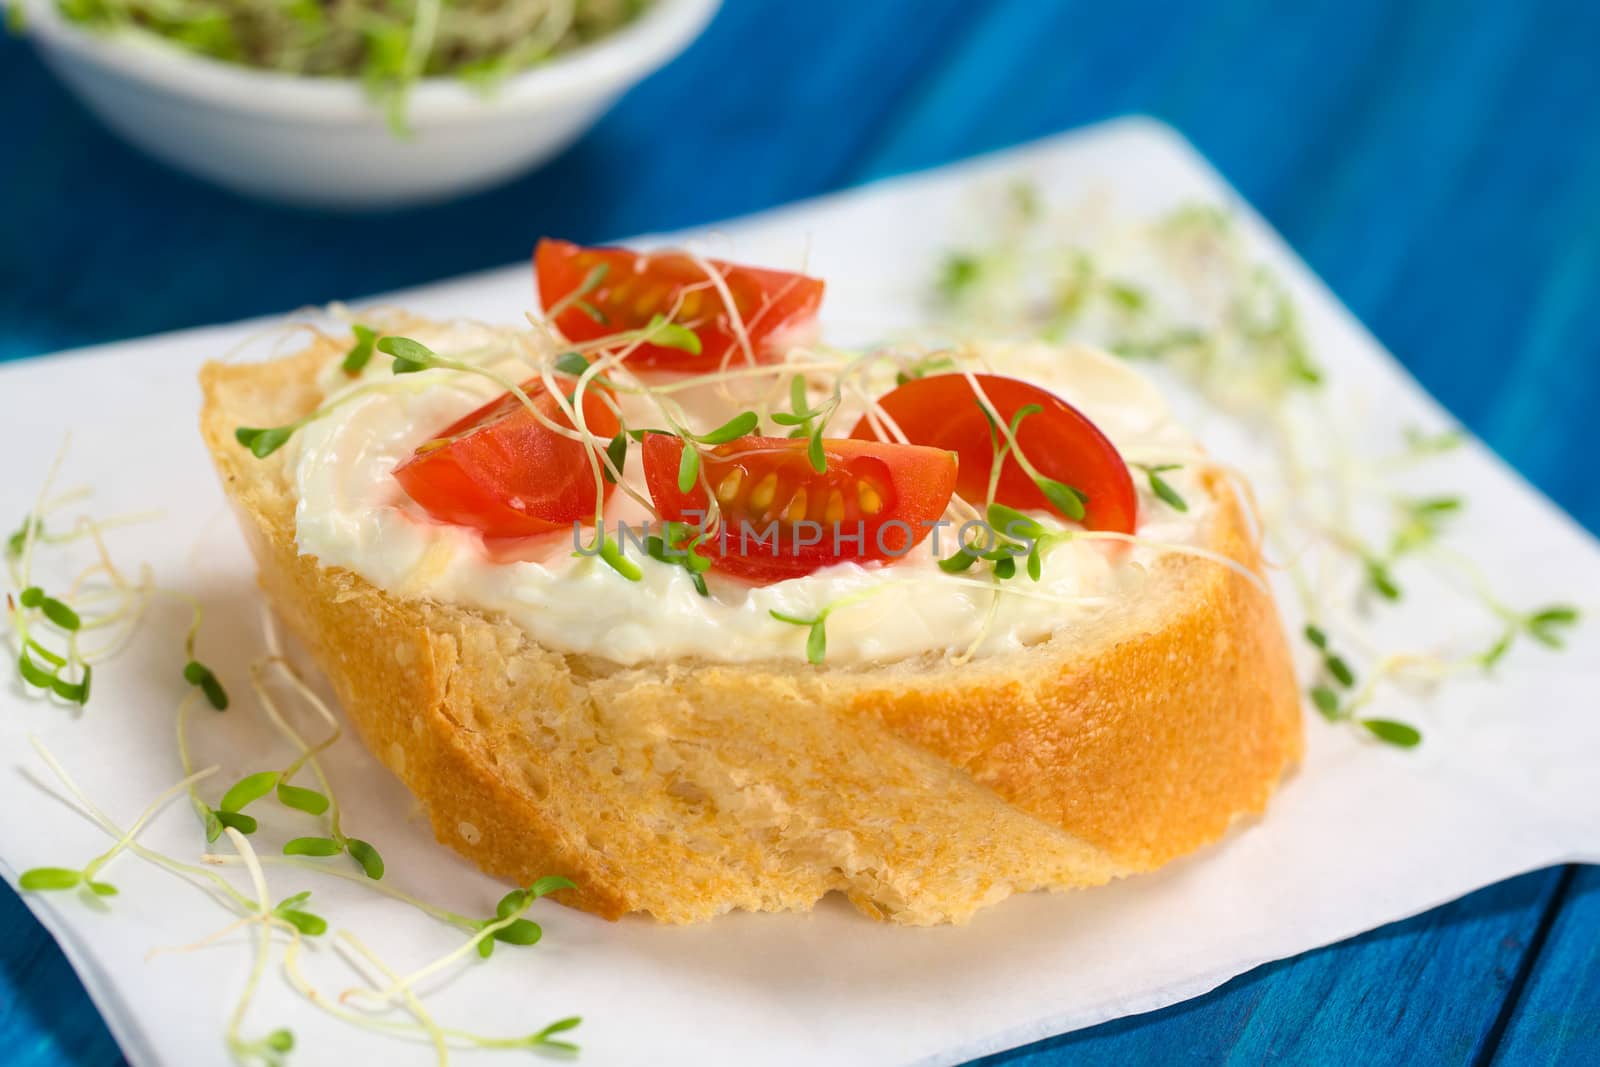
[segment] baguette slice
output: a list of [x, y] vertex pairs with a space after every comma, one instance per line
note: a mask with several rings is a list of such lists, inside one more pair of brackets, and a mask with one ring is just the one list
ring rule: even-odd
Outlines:
[[[1014, 892], [1089, 886], [1154, 867], [1217, 839], [1236, 817], [1261, 811], [1281, 774], [1302, 753], [1301, 712], [1283, 633], [1271, 598], [1235, 571], [1195, 557], [1162, 556], [1139, 595], [1083, 626], [1026, 649], [953, 666], [937, 655], [881, 666], [675, 661], [634, 668], [544, 648], [510, 621], [448, 603], [398, 596], [297, 552], [293, 480], [282, 452], [257, 460], [232, 437], [236, 426], [276, 426], [311, 412], [321, 401], [317, 372], [341, 354], [323, 340], [296, 356], [258, 365], [209, 364], [203, 371], [202, 432], [259, 565], [261, 589], [326, 674], [365, 743], [421, 800], [438, 838], [492, 874], [524, 884], [543, 874], [564, 874], [579, 886], [559, 899], [610, 919], [638, 911], [675, 924], [704, 920], [731, 910], [804, 910], [835, 889], [871, 917], [909, 924], [959, 922]], [[1210, 548], [1257, 569], [1257, 549], [1232, 490], [1218, 477], [1207, 484], [1218, 505], [1204, 537]]]

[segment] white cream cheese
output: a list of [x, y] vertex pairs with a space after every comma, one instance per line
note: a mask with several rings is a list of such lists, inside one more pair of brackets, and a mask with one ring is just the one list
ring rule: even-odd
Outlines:
[[[401, 491], [390, 472], [430, 435], [495, 395], [498, 387], [477, 376], [434, 370], [392, 379], [376, 364], [355, 384], [331, 366], [327, 379], [333, 395], [384, 379], [388, 384], [351, 397], [300, 430], [287, 447], [298, 497], [296, 536], [300, 552], [356, 573], [385, 590], [504, 614], [549, 648], [597, 655], [626, 665], [683, 657], [730, 661], [803, 658], [807, 628], [773, 619], [770, 611], [805, 619], [849, 596], [827, 619], [827, 662], [888, 661], [931, 651], [985, 655], [1024, 647], [1096, 614], [1111, 599], [1135, 589], [1159, 549], [1080, 540], [1050, 545], [1038, 583], [1019, 575], [996, 594], [977, 568], [955, 576], [938, 570], [932, 538], [890, 565], [840, 563], [805, 577], [756, 588], [710, 573], [710, 598], [698, 595], [686, 570], [639, 557], [643, 580], [630, 582], [597, 558], [576, 556], [570, 531], [531, 544], [513, 561], [496, 560], [473, 531], [434, 522]], [[1032, 380], [1088, 414], [1133, 463], [1185, 462], [1197, 452], [1192, 438], [1172, 420], [1157, 389], [1122, 361], [1092, 349], [1034, 344], [985, 346], [973, 352], [972, 368]], [[1191, 507], [1182, 514], [1154, 497], [1141, 470], [1133, 471], [1140, 496], [1139, 537], [1154, 542], [1195, 543], [1211, 504], [1190, 464], [1164, 474]], [[455, 324], [411, 333], [444, 354], [491, 349], [506, 337], [485, 327]], [[608, 528], [645, 517], [637, 503], [618, 491], [607, 507]], [[707, 388], [708, 426], [717, 425], [736, 409]], [[646, 496], [637, 449], [632, 449], [624, 478]], [[654, 425], [647, 408], [633, 418], [627, 407], [643, 398], [622, 398], [631, 425]], [[954, 530], [941, 530], [938, 556], [952, 553]], [[841, 410], [832, 425], [847, 431], [857, 414]], [[521, 378], [529, 371], [506, 364], [504, 373]]]

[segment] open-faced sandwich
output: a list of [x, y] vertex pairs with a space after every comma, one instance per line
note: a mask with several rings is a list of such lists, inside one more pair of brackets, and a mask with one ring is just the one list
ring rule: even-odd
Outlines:
[[642, 254], [543, 241], [535, 257], [543, 315], [516, 329], [379, 314], [276, 362], [205, 368], [203, 433], [259, 562], [262, 589], [326, 674], [369, 747], [418, 796], [440, 839], [498, 876], [569, 876], [568, 902], [610, 918], [636, 911], [682, 923], [737, 909], [805, 909], [837, 889], [868, 915], [908, 923], [958, 921], [1016, 891], [1087, 886], [1154, 867], [1217, 838], [1237, 816], [1259, 811], [1302, 745], [1297, 691], [1275, 606], [1261, 577], [1256, 533], [1232, 484], [1171, 418], [1155, 387], [1117, 359], [1080, 347], [993, 343], [934, 350], [845, 352], [815, 342], [820, 280], [677, 253]]

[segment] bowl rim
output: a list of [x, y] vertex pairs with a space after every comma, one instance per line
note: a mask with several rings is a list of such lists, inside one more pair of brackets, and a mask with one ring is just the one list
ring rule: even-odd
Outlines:
[[[383, 111], [373, 103], [358, 79], [350, 77], [307, 76], [240, 66], [190, 52], [149, 33], [100, 34], [67, 21], [57, 10], [55, 0], [24, 0], [25, 32], [43, 48], [99, 67], [150, 88], [182, 96], [205, 98], [211, 104], [243, 112], [328, 124], [386, 122]], [[648, 11], [621, 29], [538, 66], [509, 76], [488, 93], [473, 89], [458, 78], [437, 76], [419, 80], [409, 92], [405, 113], [408, 125], [419, 128], [463, 117], [484, 117], [501, 112], [542, 109], [578, 98], [590, 98], [623, 89], [664, 65], [704, 30], [721, 0], [655, 0]]]

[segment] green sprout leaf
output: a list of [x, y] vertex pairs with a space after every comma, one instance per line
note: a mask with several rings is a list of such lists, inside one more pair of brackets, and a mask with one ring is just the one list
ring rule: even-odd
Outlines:
[[75, 683], [67, 681], [59, 677], [52, 677], [50, 687], [56, 695], [67, 701], [85, 705], [89, 699], [92, 676], [92, 667], [84, 664], [82, 677]]
[[769, 615], [779, 621], [808, 628], [806, 647], [807, 661], [814, 665], [819, 665], [824, 661], [826, 653], [826, 611], [814, 618], [802, 618], [788, 615], [769, 609]]
[[1307, 624], [1304, 630], [1304, 634], [1308, 642], [1318, 649], [1326, 651], [1328, 645], [1328, 639], [1325, 632], [1313, 624]]
[[517, 889], [506, 893], [496, 905], [496, 919], [507, 919], [530, 903], [531, 895], [527, 889]]
[[341, 364], [342, 370], [351, 377], [359, 375], [369, 362], [373, 353], [377, 336], [374, 330], [364, 325], [354, 324], [351, 329], [356, 340], [347, 352]]
[[1164, 472], [1180, 469], [1181, 465], [1175, 464], [1147, 465], [1137, 464], [1145, 472], [1152, 491], [1156, 496], [1175, 510], [1181, 512], [1188, 512], [1187, 501], [1160, 475]]
[[[629, 440], [625, 431], [619, 431], [617, 435], [607, 444], [606, 453], [611, 465], [620, 473], [625, 467]], [[615, 484], [616, 478], [609, 467], [603, 467], [602, 472], [608, 482]]]
[[1315, 707], [1325, 718], [1332, 720], [1340, 717], [1339, 698], [1335, 691], [1326, 685], [1317, 685], [1310, 690], [1310, 696]]
[[267, 428], [238, 427], [235, 431], [235, 439], [257, 458], [266, 458], [285, 444], [299, 427], [295, 424], [287, 424], [282, 426]]
[[432, 366], [438, 355], [427, 346], [410, 338], [394, 336], [385, 336], [376, 345], [377, 350], [393, 357], [392, 372], [396, 374], [414, 373]]
[[266, 1046], [276, 1052], [285, 1053], [292, 1051], [294, 1047], [294, 1039], [292, 1033], [287, 1029], [280, 1028], [269, 1033], [265, 1039]]
[[807, 400], [807, 393], [808, 383], [803, 375], [797, 374], [790, 380], [790, 390], [791, 420], [781, 423], [788, 425], [800, 425], [813, 414], [810, 409]]
[[1067, 518], [1076, 521], [1081, 521], [1086, 516], [1085, 507], [1087, 496], [1073, 487], [1046, 477], [1040, 476], [1034, 480], [1053, 507]]
[[337, 841], [331, 838], [312, 836], [290, 839], [283, 847], [283, 854], [288, 855], [296, 855], [312, 857], [325, 857], [337, 855], [344, 851], [344, 847]]
[[755, 430], [759, 423], [759, 418], [754, 411], [743, 411], [721, 426], [705, 434], [697, 435], [695, 439], [704, 444], [715, 445], [730, 442], [746, 435]]
[[600, 545], [597, 553], [600, 559], [629, 581], [641, 581], [643, 576], [641, 568], [633, 561], [626, 558], [622, 551], [620, 543], [616, 538], [606, 537], [602, 530], [599, 534]]
[[1580, 620], [1580, 614], [1577, 608], [1564, 605], [1556, 605], [1535, 612], [1526, 619], [1525, 626], [1529, 634], [1536, 640], [1550, 648], [1559, 649], [1563, 648], [1565, 643], [1565, 635], [1560, 631], [1577, 625]]
[[1385, 599], [1397, 602], [1403, 596], [1402, 591], [1393, 578], [1388, 567], [1382, 560], [1368, 559], [1365, 564], [1368, 581], [1372, 588]]
[[1349, 688], [1355, 685], [1355, 674], [1343, 658], [1337, 655], [1329, 654], [1324, 661], [1325, 666], [1329, 673], [1342, 687]]
[[964, 548], [950, 556], [938, 561], [938, 567], [945, 573], [954, 574], [963, 572], [970, 568], [976, 561], [978, 557]]
[[681, 567], [690, 574], [691, 581], [699, 595], [706, 597], [710, 595], [703, 574], [711, 568], [711, 560], [694, 551], [702, 539], [687, 524], [669, 522], [664, 529], [665, 537], [652, 535], [646, 538], [645, 549], [647, 555], [664, 564]]
[[[248, 835], [255, 833], [258, 828], [258, 822], [254, 817], [241, 812], [227, 811], [214, 811], [214, 816], [220, 827], [226, 827], [234, 829], [243, 834]], [[217, 835], [220, 836], [220, 828]]]
[[1458, 429], [1449, 429], [1436, 434], [1430, 434], [1416, 426], [1409, 426], [1403, 431], [1408, 451], [1414, 455], [1421, 456], [1441, 454], [1458, 448], [1466, 439], [1465, 433]]
[[826, 460], [821, 434], [820, 424], [810, 436], [807, 452], [808, 460], [813, 470], [819, 473], [825, 473], [827, 469]]
[[24, 647], [18, 658], [18, 666], [20, 674], [30, 685], [43, 689], [51, 689], [56, 679], [55, 674], [36, 665], [30, 656], [30, 651], [29, 647]]
[[649, 342], [658, 346], [680, 350], [693, 355], [700, 355], [702, 351], [701, 340], [695, 332], [658, 314], [650, 320], [643, 333]]
[[346, 851], [362, 868], [368, 879], [381, 880], [385, 871], [384, 863], [379, 853], [370, 843], [357, 839], [349, 839], [346, 843]]
[[78, 885], [82, 879], [82, 873], [77, 870], [49, 867], [40, 867], [25, 871], [19, 876], [18, 883], [21, 889], [28, 891], [44, 891], [69, 889]]
[[826, 641], [825, 620], [819, 618], [809, 629], [806, 647], [807, 661], [814, 665], [820, 665], [824, 660], [826, 653]]
[[76, 632], [81, 626], [81, 620], [77, 613], [63, 602], [54, 598], [42, 595], [38, 598], [37, 605], [44, 616], [61, 629], [68, 632]]
[[1048, 532], [1044, 526], [1017, 509], [1001, 504], [989, 504], [986, 510], [986, 519], [992, 530], [1009, 538], [1028, 538], [1035, 539], [1045, 536]]
[[227, 813], [235, 813], [272, 791], [279, 781], [279, 772], [258, 772], [246, 776], [237, 782], [225, 792], [219, 804], [220, 811]]
[[677, 477], [677, 485], [680, 493], [688, 494], [693, 490], [698, 478], [700, 467], [700, 454], [691, 442], [685, 442], [679, 465]]
[[43, 536], [44, 527], [42, 522], [29, 516], [25, 516], [22, 523], [17, 530], [10, 535], [7, 541], [7, 555], [12, 558], [20, 557], [31, 535], [36, 540]]
[[102, 898], [116, 896], [119, 891], [115, 886], [109, 883], [98, 881], [86, 881], [84, 885], [95, 895]]
[[1130, 283], [1114, 281], [1107, 281], [1104, 288], [1107, 297], [1123, 310], [1136, 313], [1143, 310], [1148, 303], [1147, 296], [1144, 290]]
[[576, 377], [580, 376], [587, 372], [590, 366], [589, 361], [582, 354], [575, 352], [567, 352], [560, 356], [555, 363], [556, 370], [568, 375]]
[[493, 939], [504, 943], [521, 946], [530, 946], [537, 943], [542, 938], [542, 929], [538, 924], [526, 919], [520, 918], [494, 932]]
[[938, 288], [941, 294], [948, 299], [958, 299], [974, 287], [981, 275], [981, 263], [976, 257], [968, 254], [953, 254], [946, 257], [941, 268], [938, 283]]
[[280, 782], [276, 787], [276, 793], [279, 800], [285, 806], [317, 816], [322, 815], [329, 808], [329, 798], [317, 790], [295, 786]]
[[328, 927], [326, 920], [320, 916], [300, 910], [291, 908], [280, 908], [275, 910], [275, 914], [292, 925], [301, 933], [307, 936], [315, 937], [324, 934]]
[[229, 704], [227, 693], [213, 672], [199, 661], [191, 660], [183, 668], [183, 677], [189, 683], [200, 688], [207, 700], [216, 711], [226, 710]]
[[538, 899], [557, 891], [566, 890], [576, 890], [578, 887], [576, 883], [566, 877], [554, 875], [549, 875], [538, 879], [528, 887], [527, 891], [534, 899]]
[[574, 1029], [582, 1022], [581, 1017], [569, 1017], [554, 1022], [529, 1037], [529, 1045], [551, 1047], [574, 1052], [578, 1050], [578, 1046], [570, 1042], [554, 1039], [553, 1035]]
[[1406, 748], [1414, 747], [1421, 742], [1421, 734], [1417, 729], [1407, 724], [1392, 720], [1377, 718], [1367, 718], [1359, 721], [1373, 736], [1384, 742], [1397, 747]]

